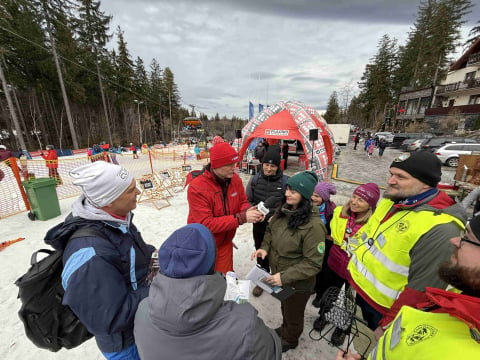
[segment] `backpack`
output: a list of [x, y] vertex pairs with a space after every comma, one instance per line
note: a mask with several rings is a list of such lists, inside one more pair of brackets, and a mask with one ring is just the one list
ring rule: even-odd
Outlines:
[[[93, 336], [81, 322], [69, 307], [62, 304], [64, 292], [61, 276], [63, 269], [62, 255], [64, 251], [58, 250], [40, 249], [32, 254], [29, 270], [14, 282], [19, 288], [18, 298], [23, 302], [18, 314], [24, 324], [26, 335], [37, 347], [55, 352], [63, 348], [70, 349], [78, 346]], [[69, 240], [80, 237], [93, 235], [105, 238], [99, 231], [89, 228], [80, 228], [73, 233]], [[41, 260], [36, 259], [39, 253], [49, 254]]]

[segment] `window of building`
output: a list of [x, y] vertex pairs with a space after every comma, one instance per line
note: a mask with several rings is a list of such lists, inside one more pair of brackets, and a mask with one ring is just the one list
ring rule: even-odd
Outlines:
[[480, 94], [475, 94], [477, 95], [472, 95], [469, 97], [469, 101], [468, 103], [469, 105], [476, 104], [480, 104]]
[[472, 71], [474, 72], [469, 72], [465, 74], [465, 77], [464, 82], [466, 83], [474, 80], [475, 78], [476, 71]]
[[406, 113], [407, 115], [411, 115], [416, 113], [417, 106], [419, 99], [409, 99], [407, 105], [407, 109]]
[[424, 97], [420, 99], [420, 103], [418, 111], [418, 114], [424, 114], [426, 109], [427, 109], [430, 103], [430, 97]]
[[455, 100], [456, 99], [450, 99], [448, 102], [448, 107], [450, 107], [454, 106]]

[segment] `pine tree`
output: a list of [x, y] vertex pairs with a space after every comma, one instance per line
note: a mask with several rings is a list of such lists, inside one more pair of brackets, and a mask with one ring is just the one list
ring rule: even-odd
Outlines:
[[470, 30], [468, 35], [469, 37], [466, 42], [465, 41], [464, 48], [466, 49], [472, 45], [480, 36], [480, 20], [476, 23], [479, 24], [475, 26]]
[[416, 89], [434, 86], [446, 73], [449, 61], [448, 56], [459, 45], [461, 26], [465, 23], [464, 16], [470, 12], [472, 5], [471, 0], [427, 0], [420, 3], [416, 21], [405, 46], [400, 49], [399, 69], [396, 75], [397, 81], [395, 88], [399, 91], [403, 87]]
[[360, 90], [359, 99], [362, 104], [364, 122], [367, 127], [378, 127], [387, 113], [387, 109], [392, 105], [394, 97], [394, 75], [397, 65], [397, 43], [396, 39], [390, 39], [389, 35], [384, 35], [379, 43], [377, 53], [371, 60], [370, 64], [367, 64], [365, 71], [359, 83]]
[[[107, 53], [104, 47], [111, 36], [108, 32], [112, 16], [106, 16], [104, 12], [100, 11], [100, 2], [96, 2], [92, 0], [82, 0], [78, 12], [77, 31], [78, 37], [78, 41], [86, 52], [85, 57], [85, 62], [88, 63], [92, 62], [96, 70], [96, 74], [98, 81], [98, 86], [102, 101], [103, 111], [105, 119], [105, 123], [110, 144], [114, 143], [113, 142], [108, 110], [100, 65], [101, 57], [105, 57]], [[97, 93], [93, 91], [89, 93]]]
[[338, 103], [338, 99], [336, 91], [334, 91], [331, 95], [329, 99], [326, 111], [324, 115], [323, 116], [326, 121], [331, 124], [336, 124], [340, 122], [340, 108]]

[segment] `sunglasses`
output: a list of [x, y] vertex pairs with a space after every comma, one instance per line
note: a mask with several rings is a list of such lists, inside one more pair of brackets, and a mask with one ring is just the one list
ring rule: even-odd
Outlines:
[[406, 152], [408, 153], [403, 153], [396, 157], [393, 161], [396, 162], [402, 162], [410, 158], [411, 154], [411, 153]]
[[480, 247], [480, 242], [476, 242], [468, 239], [468, 238], [465, 237], [465, 233], [463, 232], [461, 232], [460, 235], [460, 241], [459, 246], [461, 249], [462, 243], [463, 242], [464, 242]]

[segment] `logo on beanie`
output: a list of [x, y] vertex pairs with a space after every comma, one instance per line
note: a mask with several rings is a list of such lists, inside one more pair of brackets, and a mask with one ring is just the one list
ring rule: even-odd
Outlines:
[[128, 177], [129, 173], [125, 168], [121, 168], [121, 169], [118, 174], [118, 175], [122, 180], [126, 180]]
[[405, 220], [398, 222], [395, 227], [396, 231], [400, 233], [406, 232], [409, 228], [409, 222]]
[[234, 156], [232, 159], [232, 161], [237, 161], [238, 160], [238, 156]]

